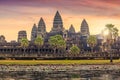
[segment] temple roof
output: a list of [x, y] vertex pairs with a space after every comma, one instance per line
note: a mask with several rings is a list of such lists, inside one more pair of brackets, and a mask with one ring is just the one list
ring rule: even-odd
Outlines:
[[57, 11], [55, 15], [53, 24], [62, 24], [62, 19], [60, 13]]
[[85, 19], [84, 18], [81, 24], [81, 26], [83, 26], [87, 27], [88, 25]]
[[46, 27], [45, 24], [45, 23], [42, 17], [41, 16], [39, 23], [38, 22], [38, 27]]
[[71, 25], [69, 29], [70, 34], [71, 33], [75, 33], [75, 30], [72, 24]]
[[37, 31], [37, 27], [36, 24], [34, 24], [32, 30], [33, 31]]

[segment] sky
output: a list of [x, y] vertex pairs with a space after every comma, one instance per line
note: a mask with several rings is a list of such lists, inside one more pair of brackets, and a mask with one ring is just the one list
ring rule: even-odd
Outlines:
[[101, 32], [105, 27], [106, 24], [112, 24], [120, 30], [120, 0], [0, 0], [0, 35], [4, 35], [6, 38], [6, 39], [8, 42], [12, 40], [17, 40], [18, 35], [18, 31], [22, 30], [26, 30], [27, 32], [28, 38], [30, 41], [31, 30], [34, 23], [38, 24], [39, 21], [41, 17], [43, 18], [46, 24], [46, 28], [48, 33], [51, 29], [53, 25], [53, 19], [57, 10], [60, 12], [63, 22], [65, 29], [69, 29], [69, 28], [72, 23], [75, 28], [76, 32], [79, 32], [80, 30], [81, 23], [83, 19], [87, 19], [86, 20], [89, 26], [90, 32], [92, 35], [101, 33]]

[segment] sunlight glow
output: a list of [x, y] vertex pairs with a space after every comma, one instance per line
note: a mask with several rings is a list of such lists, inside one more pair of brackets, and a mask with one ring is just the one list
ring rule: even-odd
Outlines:
[[109, 30], [107, 28], [103, 33], [104, 37], [105, 36], [109, 34]]

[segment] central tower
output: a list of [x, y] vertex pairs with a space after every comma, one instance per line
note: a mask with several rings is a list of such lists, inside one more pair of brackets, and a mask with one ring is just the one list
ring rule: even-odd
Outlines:
[[90, 33], [89, 31], [89, 27], [85, 19], [84, 18], [81, 24], [81, 32], [82, 36], [87, 37], [89, 37]]
[[59, 12], [57, 11], [54, 17], [53, 26], [52, 30], [50, 31], [53, 32], [62, 32], [63, 30], [63, 24], [61, 16]]
[[42, 17], [41, 16], [40, 22], [39, 20], [38, 27], [37, 36], [40, 36], [44, 38], [46, 34], [46, 26], [44, 21]]

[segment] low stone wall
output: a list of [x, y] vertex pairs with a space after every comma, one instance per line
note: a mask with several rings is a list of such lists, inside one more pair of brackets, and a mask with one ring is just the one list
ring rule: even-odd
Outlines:
[[110, 64], [112, 65], [80, 65], [74, 64], [72, 65], [0, 65], [0, 71], [41, 71], [45, 72], [58, 71], [73, 71], [88, 70], [120, 70], [120, 65], [119, 64], [115, 65]]

